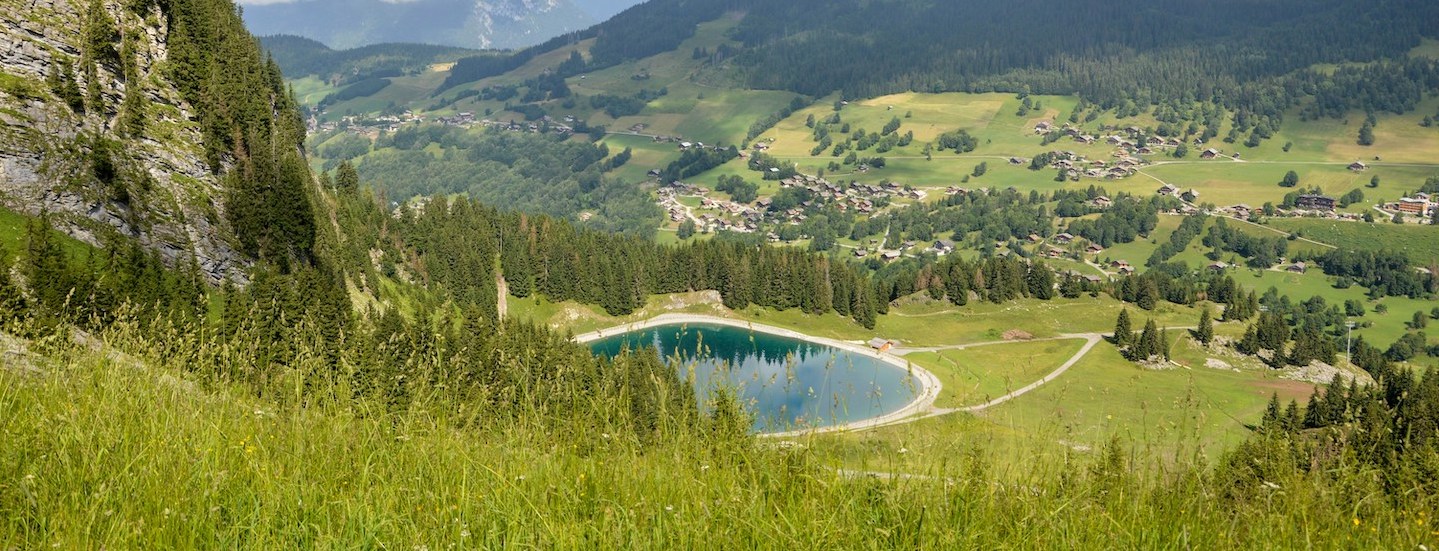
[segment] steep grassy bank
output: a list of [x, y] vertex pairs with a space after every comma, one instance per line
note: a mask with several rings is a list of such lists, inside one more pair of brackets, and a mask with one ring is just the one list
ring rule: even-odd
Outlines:
[[[819, 439], [783, 446], [716, 431], [701, 436], [678, 431], [647, 445], [619, 433], [559, 440], [539, 421], [521, 416], [512, 423], [474, 431], [454, 429], [444, 407], [418, 407], [398, 413], [340, 398], [344, 389], [299, 368], [274, 377], [272, 399], [258, 399], [243, 385], [196, 383], [183, 374], [194, 367], [127, 357], [113, 350], [51, 346], [47, 356], [7, 354], [0, 375], [0, 436], [0, 547], [122, 548], [165, 547], [274, 548], [348, 546], [402, 547], [695, 548], [975, 547], [1000, 548], [1116, 547], [1281, 548], [1297, 545], [1408, 548], [1437, 539], [1427, 512], [1435, 510], [1434, 496], [1421, 492], [1384, 492], [1375, 473], [1357, 466], [1347, 474], [1292, 474], [1250, 485], [1233, 483], [1234, 469], [1216, 469], [1189, 460], [1160, 464], [1119, 444], [1089, 456], [1023, 465], [999, 462], [981, 446], [904, 478], [875, 478], [834, 471], [829, 442]], [[145, 345], [116, 331], [111, 340]], [[303, 405], [292, 398], [305, 387]]]

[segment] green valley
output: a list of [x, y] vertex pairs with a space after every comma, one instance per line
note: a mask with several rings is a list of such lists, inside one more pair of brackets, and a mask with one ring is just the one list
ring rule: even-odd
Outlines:
[[[18, 46], [0, 55], [0, 478], [0, 549], [59, 548], [1176, 548], [1434, 548], [1439, 537], [1439, 329], [1439, 127], [1439, 6], [1424, 0], [1215, 0], [1201, 9], [1180, 1], [648, 0], [588, 29], [525, 38], [526, 49], [486, 50], [385, 43], [345, 51], [295, 36], [250, 37], [229, 0], [0, 0], [0, 32]], [[352, 35], [387, 36], [378, 13], [471, 13], [467, 4], [422, 0], [356, 15]], [[473, 10], [507, 18], [496, 3]]]

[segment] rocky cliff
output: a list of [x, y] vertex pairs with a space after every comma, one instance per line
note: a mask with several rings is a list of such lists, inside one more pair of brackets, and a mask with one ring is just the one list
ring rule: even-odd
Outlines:
[[206, 159], [199, 116], [171, 77], [169, 20], [159, 3], [106, 0], [0, 0], [0, 205], [32, 215], [49, 213], [55, 225], [77, 238], [101, 246], [114, 237], [133, 237], [174, 265], [194, 261], [212, 282], [227, 280], [243, 284], [248, 260], [238, 251], [226, 217], [222, 180]]

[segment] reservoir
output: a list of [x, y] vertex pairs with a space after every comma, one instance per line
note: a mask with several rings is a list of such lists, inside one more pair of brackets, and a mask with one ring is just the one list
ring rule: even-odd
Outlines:
[[703, 406], [717, 388], [732, 387], [754, 417], [754, 428], [758, 433], [835, 425], [877, 417], [899, 410], [915, 399], [921, 388], [908, 369], [867, 354], [818, 343], [736, 327], [706, 323], [661, 325], [600, 338], [588, 343], [594, 353], [611, 357], [623, 349], [654, 348], [693, 385]]

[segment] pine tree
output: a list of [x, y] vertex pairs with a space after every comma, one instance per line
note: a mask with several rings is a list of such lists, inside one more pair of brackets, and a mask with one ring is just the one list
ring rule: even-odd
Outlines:
[[1195, 333], [1196, 340], [1207, 346], [1212, 342], [1214, 335], [1214, 331], [1212, 319], [1209, 309], [1206, 307], [1202, 309], [1198, 327]]
[[1291, 400], [1285, 410], [1283, 426], [1286, 432], [1296, 432], [1301, 426], [1301, 422], [1297, 404], [1294, 400]]
[[359, 182], [359, 176], [357, 171], [353, 165], [348, 161], [342, 161], [336, 170], [334, 181], [337, 190], [344, 193], [353, 193], [358, 190]]
[[1113, 333], [1110, 340], [1117, 346], [1122, 347], [1127, 346], [1131, 343], [1133, 336], [1131, 320], [1126, 308], [1121, 310], [1116, 321], [1116, 325]]
[[1268, 432], [1280, 430], [1283, 417], [1283, 415], [1279, 400], [1276, 393], [1271, 393], [1271, 399], [1267, 406], [1260, 425], [1261, 430]]
[[1145, 310], [1153, 310], [1157, 305], [1159, 295], [1159, 291], [1156, 283], [1152, 280], [1145, 278], [1138, 287], [1136, 298], [1136, 304], [1141, 308]]
[[20, 321], [26, 311], [26, 303], [23, 295], [10, 278], [10, 265], [4, 261], [7, 255], [3, 248], [0, 248], [0, 330], [6, 329], [9, 324]]
[[1130, 356], [1133, 361], [1145, 361], [1157, 355], [1162, 355], [1164, 352], [1164, 346], [1161, 340], [1160, 332], [1156, 324], [1153, 319], [1149, 319], [1137, 343], [1132, 347]]

